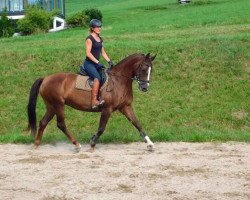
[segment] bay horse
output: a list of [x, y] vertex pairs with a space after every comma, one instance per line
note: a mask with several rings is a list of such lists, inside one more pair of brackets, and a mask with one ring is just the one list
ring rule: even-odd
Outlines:
[[[56, 73], [36, 80], [31, 87], [27, 109], [28, 113], [28, 127], [35, 139], [35, 146], [39, 146], [41, 142], [44, 130], [53, 117], [56, 115], [57, 119], [57, 126], [69, 139], [75, 146], [77, 150], [80, 150], [81, 146], [80, 144], [72, 135], [68, 130], [65, 124], [64, 110], [64, 106], [67, 105], [79, 110], [89, 112], [101, 112], [101, 115], [99, 123], [99, 127], [95, 135], [90, 140], [90, 145], [93, 150], [98, 139], [104, 131], [109, 118], [110, 118], [112, 112], [118, 110], [136, 127], [146, 143], [149, 150], [153, 150], [154, 144], [146, 134], [134, 113], [132, 106], [133, 97], [132, 84], [133, 80], [137, 80], [139, 86], [139, 90], [146, 92], [148, 89], [152, 66], [152, 62], [156, 56], [152, 56], [148, 53], [147, 55], [141, 54], [135, 54], [128, 56], [107, 72], [109, 76], [107, 87], [110, 89], [103, 89], [99, 96], [105, 102], [102, 108], [92, 109], [91, 104], [91, 91], [86, 91], [75, 89], [75, 86], [77, 74], [69, 73]], [[37, 133], [36, 118], [36, 105], [39, 92], [46, 106], [46, 112], [39, 124], [39, 128]]]

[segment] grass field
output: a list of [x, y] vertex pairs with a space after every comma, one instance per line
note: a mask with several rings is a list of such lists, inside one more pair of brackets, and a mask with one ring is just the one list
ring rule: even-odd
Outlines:
[[[157, 54], [154, 66], [150, 88], [147, 93], [140, 93], [137, 88], [137, 83], [134, 84], [134, 109], [144, 128], [153, 141], [189, 141], [193, 142], [208, 141], [250, 141], [250, 23], [249, 0], [193, 0], [189, 5], [179, 5], [176, 0], [104, 0], [66, 0], [66, 14], [69, 15], [87, 8], [97, 8], [101, 10], [104, 17], [102, 35], [104, 39], [106, 50], [112, 59], [116, 63], [128, 55], [137, 52]], [[84, 47], [84, 41], [88, 33], [87, 29], [76, 28], [54, 33], [12, 38], [0, 39], [0, 95], [0, 142], [28, 143], [34, 141], [25, 130], [27, 126], [26, 108], [30, 88], [35, 79], [53, 73], [65, 71], [70, 72], [78, 72], [78, 67], [85, 56]], [[94, 113], [84, 113], [66, 107], [66, 122], [70, 131], [82, 142], [88, 142], [91, 136], [97, 129], [100, 114]], [[135, 128], [119, 113], [114, 113], [109, 122], [107, 128], [100, 141], [105, 142], [124, 142], [139, 141], [140, 137]], [[46, 129], [43, 142], [54, 142], [68, 140], [57, 128], [55, 118]], [[42, 117], [45, 111], [41, 98], [39, 98], [37, 109], [38, 120]]]

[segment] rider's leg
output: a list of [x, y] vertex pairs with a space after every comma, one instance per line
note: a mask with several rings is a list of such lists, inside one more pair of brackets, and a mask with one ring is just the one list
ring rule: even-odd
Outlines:
[[103, 104], [105, 102], [103, 101], [98, 101], [97, 99], [100, 85], [101, 81], [101, 77], [96, 68], [95, 65], [87, 61], [85, 61], [84, 66], [85, 66], [85, 70], [88, 74], [90, 77], [94, 79], [92, 91], [92, 99], [91, 104], [92, 102], [92, 107], [93, 109]]
[[103, 99], [102, 101], [98, 101], [97, 98], [100, 84], [99, 80], [96, 78], [95, 78], [93, 83], [92, 92], [92, 107], [93, 109], [96, 108], [104, 103]]

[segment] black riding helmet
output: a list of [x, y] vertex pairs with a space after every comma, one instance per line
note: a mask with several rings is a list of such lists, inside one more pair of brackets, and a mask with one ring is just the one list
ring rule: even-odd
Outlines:
[[90, 22], [89, 26], [92, 28], [101, 27], [102, 25], [101, 21], [97, 19], [92, 19]]

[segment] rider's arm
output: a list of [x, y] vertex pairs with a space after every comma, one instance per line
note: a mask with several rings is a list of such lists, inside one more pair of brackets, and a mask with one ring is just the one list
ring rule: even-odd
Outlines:
[[86, 48], [86, 56], [95, 63], [96, 63], [100, 62], [95, 58], [91, 52], [92, 45], [92, 41], [89, 39], [87, 39], [85, 43], [86, 45], [85, 44]]
[[110, 61], [110, 59], [107, 55], [105, 50], [103, 46], [101, 52], [103, 58], [108, 62]]

